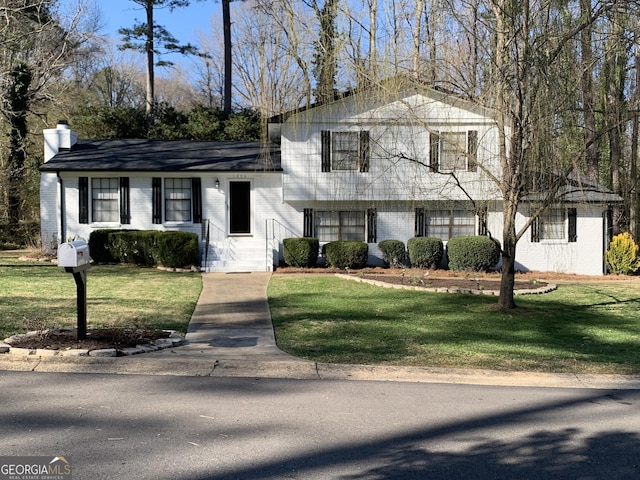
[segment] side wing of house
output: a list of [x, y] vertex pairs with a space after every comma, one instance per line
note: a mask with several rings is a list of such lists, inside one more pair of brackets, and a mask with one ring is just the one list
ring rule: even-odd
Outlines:
[[282, 202], [282, 174], [279, 167], [279, 152], [270, 158], [276, 163], [265, 164], [265, 149], [260, 145], [246, 142], [160, 143], [139, 140], [86, 142], [74, 149], [69, 148], [48, 159], [41, 168], [41, 228], [44, 248], [52, 252], [60, 243], [76, 237], [87, 239], [97, 229], [168, 230], [194, 232], [200, 239], [203, 268], [214, 271], [269, 271], [278, 261], [281, 238], [296, 235], [289, 222], [295, 215], [293, 208]]

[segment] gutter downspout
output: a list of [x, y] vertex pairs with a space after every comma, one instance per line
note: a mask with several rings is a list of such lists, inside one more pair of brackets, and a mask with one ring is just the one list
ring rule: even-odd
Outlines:
[[60, 238], [57, 240], [61, 243], [65, 241], [66, 235], [66, 229], [65, 214], [66, 210], [64, 190], [64, 184], [59, 171], [57, 173], [58, 182], [60, 190], [60, 207], [59, 211], [60, 231]]

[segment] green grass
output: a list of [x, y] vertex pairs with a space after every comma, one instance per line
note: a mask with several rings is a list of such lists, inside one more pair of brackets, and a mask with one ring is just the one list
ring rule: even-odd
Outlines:
[[280, 348], [294, 355], [321, 362], [334, 363], [353, 363], [560, 372], [640, 374], [640, 290], [637, 284], [608, 284], [561, 285], [551, 294], [517, 297], [518, 310], [507, 312], [496, 310], [496, 297], [409, 291], [383, 288], [327, 276], [276, 276], [271, 279], [268, 292], [277, 341]]
[[[201, 275], [196, 273], [176, 273], [147, 268], [120, 266], [93, 266], [87, 272], [87, 327], [132, 327], [170, 329], [185, 333], [202, 287]], [[76, 286], [72, 275], [58, 267], [41, 263], [32, 265], [15, 262], [5, 256], [0, 258], [0, 264], [13, 266], [0, 266], [0, 340], [14, 333], [48, 328], [75, 327], [77, 323], [76, 296]]]

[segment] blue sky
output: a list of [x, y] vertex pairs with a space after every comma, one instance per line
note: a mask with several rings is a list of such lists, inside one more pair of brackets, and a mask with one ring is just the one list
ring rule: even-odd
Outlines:
[[[154, 13], [156, 23], [163, 26], [182, 43], [196, 43], [198, 31], [208, 35], [211, 29], [211, 19], [214, 13], [221, 11], [221, 1], [209, 0], [203, 1], [191, 1], [191, 6], [180, 9], [176, 9], [172, 12], [167, 9], [156, 9]], [[136, 3], [130, 0], [110, 0], [98, 2], [105, 25], [102, 33], [110, 35], [119, 40], [117, 29], [134, 25], [135, 20], [144, 21], [145, 13]]]

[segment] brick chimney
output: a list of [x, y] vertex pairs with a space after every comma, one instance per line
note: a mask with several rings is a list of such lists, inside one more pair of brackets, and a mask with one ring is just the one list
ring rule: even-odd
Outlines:
[[76, 144], [77, 140], [77, 134], [71, 130], [66, 120], [60, 120], [54, 129], [47, 129], [43, 130], [44, 140], [44, 162], [49, 161], [54, 156], [62, 150], [70, 150], [72, 146]]

